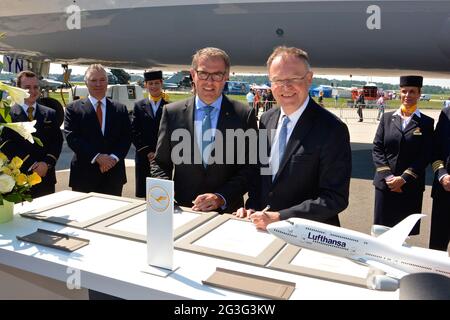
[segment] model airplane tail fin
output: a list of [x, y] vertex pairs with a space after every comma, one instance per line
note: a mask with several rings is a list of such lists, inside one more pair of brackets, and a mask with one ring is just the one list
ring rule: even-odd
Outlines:
[[412, 214], [387, 231], [381, 234], [377, 239], [383, 242], [388, 243], [391, 245], [397, 245], [401, 246], [405, 240], [408, 236], [411, 230], [415, 225], [419, 219], [425, 216], [424, 214]]

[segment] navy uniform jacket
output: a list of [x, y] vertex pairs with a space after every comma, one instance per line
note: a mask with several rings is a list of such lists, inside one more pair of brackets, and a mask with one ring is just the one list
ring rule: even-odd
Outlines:
[[[156, 157], [151, 164], [152, 177], [158, 178], [173, 179], [175, 183], [175, 198], [179, 205], [192, 207], [192, 202], [198, 195], [206, 193], [219, 193], [225, 198], [227, 206], [224, 210], [228, 212], [232, 212], [243, 206], [243, 195], [247, 192], [249, 168], [246, 164], [237, 163], [237, 152], [238, 148], [235, 143], [233, 155], [233, 163], [226, 164], [227, 152], [226, 147], [223, 153], [223, 164], [213, 163], [205, 168], [201, 162], [201, 157], [195, 134], [194, 118], [195, 96], [189, 99], [169, 104], [164, 107], [160, 127], [156, 152]], [[224, 96], [222, 102], [216, 130], [221, 132], [223, 136], [223, 146], [233, 145], [227, 138], [225, 129], [240, 129], [244, 130], [251, 129], [257, 130], [255, 110], [239, 102], [233, 101]], [[172, 132], [177, 129], [186, 129], [190, 136], [186, 145], [190, 146], [188, 163], [174, 164], [171, 158], [171, 153], [174, 147], [181, 143], [186, 144], [186, 141], [171, 141]], [[248, 160], [248, 144], [245, 149], [245, 159]], [[199, 159], [199, 164], [194, 160]]]
[[[273, 182], [272, 175], [261, 175], [259, 183], [260, 189], [256, 186], [250, 189], [255, 192], [255, 197], [250, 193], [251, 199], [246, 203], [247, 208], [260, 209], [270, 205], [270, 211], [279, 211], [281, 220], [295, 217], [308, 219], [339, 226], [338, 214], [348, 206], [349, 189], [352, 163], [349, 134], [347, 126], [332, 114], [310, 98], [309, 103], [294, 128], [287, 144], [281, 164]], [[280, 116], [280, 108], [275, 108], [268, 111], [262, 115], [260, 123], [260, 133], [262, 129], [275, 130]], [[269, 137], [269, 149], [271, 138]]]
[[[430, 161], [434, 120], [422, 113], [420, 117], [414, 114], [412, 118], [403, 131], [401, 117], [393, 112], [386, 112], [381, 119], [374, 140], [374, 144], [372, 153], [374, 165], [376, 169], [373, 184], [380, 192], [376, 193], [375, 208], [375, 223], [390, 226], [394, 225], [410, 214], [421, 212], [423, 192], [425, 188], [425, 169]], [[400, 188], [404, 191], [400, 194], [390, 191], [384, 179], [390, 175], [400, 176], [407, 182]]]
[[[125, 164], [124, 160], [131, 144], [131, 127], [128, 112], [125, 105], [107, 99], [106, 107], [105, 132], [103, 136], [97, 117], [96, 113], [89, 99], [85, 99], [75, 101], [67, 106], [65, 114], [65, 119], [64, 128], [67, 142], [70, 148], [74, 151], [74, 155], [72, 159], [71, 166], [69, 185], [77, 191], [88, 192], [95, 191], [103, 185], [107, 184], [111, 184], [116, 186], [126, 184], [126, 179]], [[110, 170], [102, 174], [97, 163], [91, 163], [92, 159], [99, 153], [108, 154], [114, 154], [119, 158], [119, 162]]]
[[[2, 134], [2, 141], [6, 142], [1, 151], [10, 158], [17, 156], [25, 160], [21, 168], [21, 172], [29, 174], [32, 172], [25, 172], [36, 162], [46, 162], [49, 167], [46, 176], [42, 178], [42, 182], [36, 185], [31, 188], [31, 194], [33, 198], [50, 194], [55, 192], [56, 177], [55, 172], [55, 166], [62, 149], [63, 137], [56, 119], [56, 112], [52, 109], [36, 103], [35, 117], [36, 123], [35, 127], [36, 131], [33, 135], [41, 140], [43, 144], [42, 148], [36, 143], [31, 143], [12, 130], [5, 128]], [[29, 121], [28, 117], [21, 106], [16, 104], [12, 106], [10, 113], [12, 122], [25, 122]]]
[[150, 152], [155, 152], [157, 143], [159, 126], [161, 119], [163, 106], [168, 102], [162, 99], [155, 115], [151, 105], [150, 100], [146, 98], [135, 103], [133, 114], [132, 127], [132, 141], [136, 148], [135, 159], [135, 189], [137, 197], [145, 197], [146, 187], [146, 177], [150, 177], [150, 164], [147, 155]]
[[435, 173], [432, 191], [433, 202], [432, 217], [430, 237], [430, 249], [446, 250], [450, 237], [450, 192], [445, 191], [438, 179], [450, 173], [450, 108], [444, 108], [441, 112], [433, 138], [432, 168]]

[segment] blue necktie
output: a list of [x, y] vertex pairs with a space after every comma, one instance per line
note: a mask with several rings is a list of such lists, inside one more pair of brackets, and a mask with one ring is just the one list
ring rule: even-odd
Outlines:
[[283, 121], [279, 136], [279, 163], [281, 166], [281, 161], [282, 161], [286, 146], [287, 142], [287, 125], [290, 121], [290, 119], [286, 116], [284, 114], [283, 119]]
[[207, 152], [207, 147], [211, 144], [212, 140], [211, 119], [211, 113], [214, 107], [210, 106], [204, 106], [203, 108], [204, 116], [202, 122], [202, 154], [203, 164], [206, 169], [208, 162], [208, 160], [211, 152]]

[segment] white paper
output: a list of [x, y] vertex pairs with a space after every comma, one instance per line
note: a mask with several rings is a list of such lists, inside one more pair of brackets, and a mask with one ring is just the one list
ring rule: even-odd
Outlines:
[[48, 217], [59, 217], [68, 219], [73, 221], [82, 222], [100, 216], [109, 212], [129, 205], [129, 202], [106, 198], [92, 196], [78, 201], [49, 210], [39, 213]]
[[[108, 227], [109, 228], [117, 230], [129, 232], [142, 235], [146, 235], [147, 231], [147, 212], [148, 211], [145, 210], [123, 220], [113, 224]], [[183, 211], [182, 213], [174, 213], [174, 230], [183, 225], [197, 218], [200, 215], [191, 212], [187, 212]]]
[[192, 244], [201, 246], [249, 256], [256, 257], [262, 253], [274, 240], [274, 236], [266, 232], [258, 231], [253, 223], [231, 219], [230, 219]]
[[331, 255], [310, 250], [306, 249], [301, 249], [300, 251], [292, 261], [291, 264], [294, 265], [299, 266], [341, 274], [345, 275], [349, 275], [357, 277], [366, 278], [369, 268], [365, 266], [357, 264], [347, 259]]

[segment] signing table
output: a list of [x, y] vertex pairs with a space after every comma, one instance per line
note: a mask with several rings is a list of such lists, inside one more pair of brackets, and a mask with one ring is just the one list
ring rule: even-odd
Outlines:
[[[272, 263], [288, 252], [292, 255], [293, 249], [286, 245], [268, 262], [256, 259], [243, 262], [230, 256], [221, 258], [219, 254], [206, 254], [185, 248], [186, 244], [192, 244], [194, 240], [199, 239], [199, 231], [210, 228], [209, 225], [220, 225], [226, 223], [223, 217], [219, 216], [206, 220], [200, 225], [195, 225], [191, 231], [180, 233], [174, 255], [175, 264], [180, 268], [166, 277], [157, 276], [146, 272], [147, 248], [146, 243], [136, 239], [104, 233], [105, 222], [101, 228], [95, 226], [103, 222], [99, 221], [91, 230], [86, 225], [73, 227], [42, 220], [37, 220], [23, 217], [18, 214], [27, 212], [79, 197], [84, 195], [71, 191], [64, 191], [36, 199], [31, 203], [15, 206], [15, 218], [11, 222], [0, 225], [0, 263], [5, 268], [19, 272], [28, 272], [42, 279], [34, 281], [33, 286], [45, 286], [43, 279], [54, 279], [61, 283], [60, 290], [67, 290], [62, 295], [70, 298], [70, 292], [79, 291], [66, 289], [78, 284], [83, 288], [88, 288], [126, 299], [199, 299], [203, 300], [248, 299], [260, 299], [261, 297], [224, 289], [202, 284], [218, 267], [295, 283], [295, 289], [289, 299], [398, 299], [398, 292], [383, 292], [370, 290], [361, 286], [321, 279], [280, 269], [280, 263]], [[15, 236], [23, 236], [34, 232], [39, 228], [88, 239], [90, 244], [71, 253], [18, 240]], [[315, 269], [314, 260], [319, 268], [327, 269], [328, 258], [315, 254], [307, 254], [308, 263], [304, 270]], [[340, 268], [354, 268], [353, 263], [350, 267], [344, 264]], [[92, 210], [99, 210], [94, 201]], [[243, 242], [242, 246], [251, 246], [251, 243]], [[202, 245], [201, 239], [196, 242], [198, 247]], [[141, 219], [135, 219], [137, 223], [142, 223]], [[228, 226], [232, 226], [236, 223], [231, 221]], [[8, 290], [2, 286], [0, 291]], [[213, 238], [207, 242], [214, 243]]]

